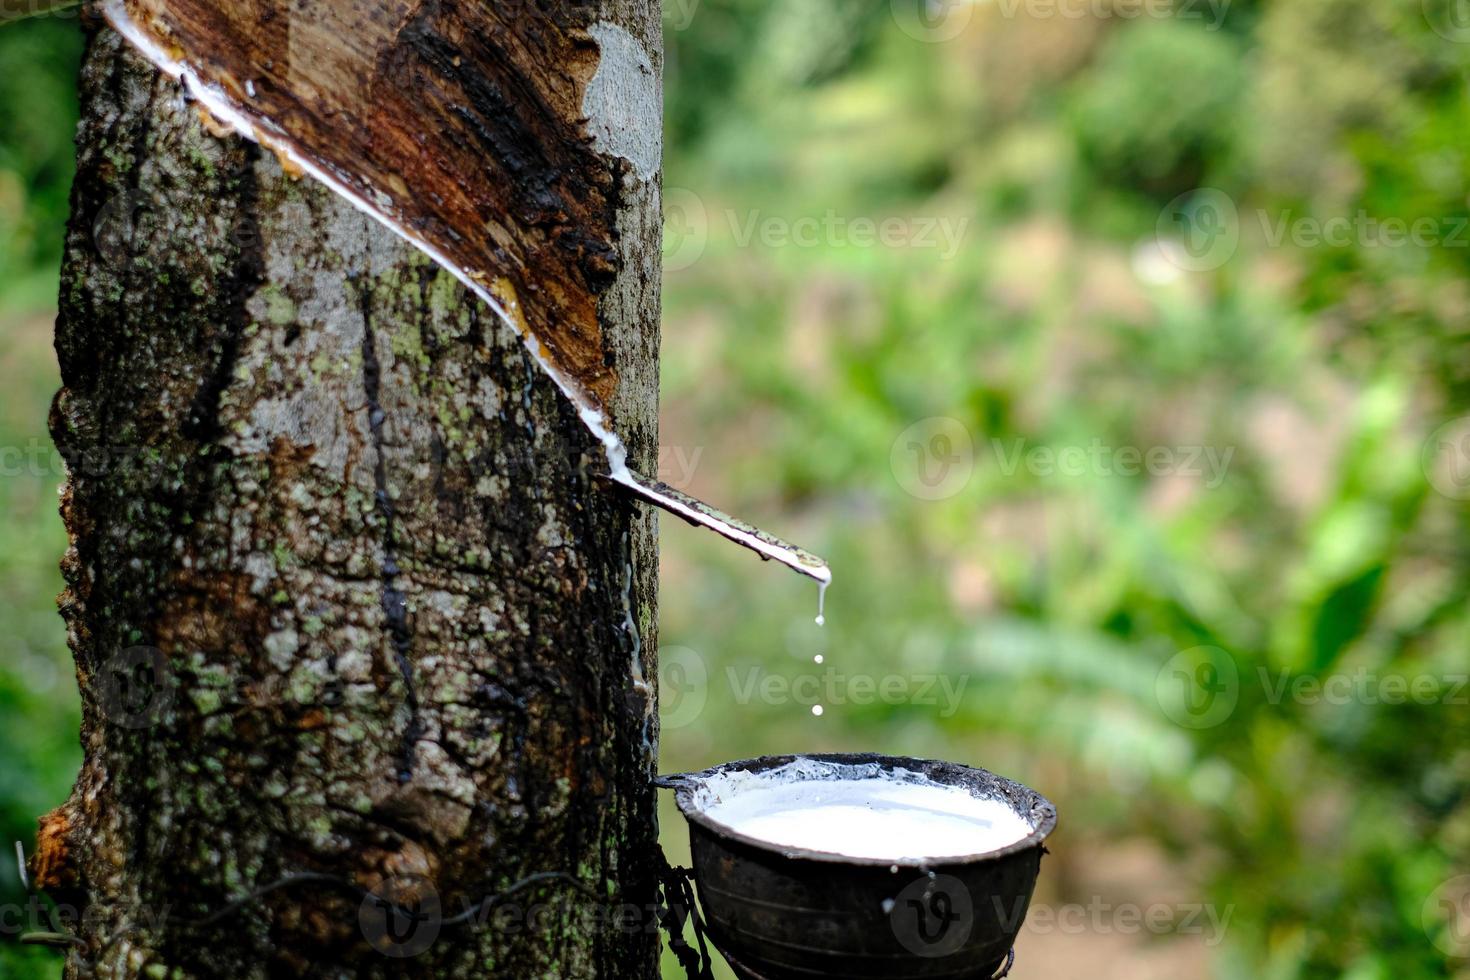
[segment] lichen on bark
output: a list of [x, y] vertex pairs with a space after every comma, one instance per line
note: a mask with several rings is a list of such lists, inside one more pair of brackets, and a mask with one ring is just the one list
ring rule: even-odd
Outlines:
[[[71, 799], [48, 820], [45, 883], [85, 912], [66, 966], [70, 977], [653, 977], [658, 941], [652, 929], [656, 713], [649, 685], [655, 670], [655, 519], [602, 485], [603, 451], [513, 333], [444, 271], [323, 187], [285, 175], [273, 155], [239, 139], [212, 136], [175, 85], [101, 29], [92, 38], [83, 73], [83, 120], [56, 338], [64, 385], [53, 408], [53, 434], [73, 466], [62, 509], [71, 538], [61, 603], [83, 696], [84, 765]], [[598, 304], [608, 354], [620, 377], [611, 407], [636, 465], [656, 458], [657, 183], [610, 159], [619, 193], [619, 273]], [[451, 915], [533, 873], [569, 872], [597, 896], [549, 882], [522, 891], [487, 924], [446, 926], [430, 948], [406, 960], [384, 956], [364, 940], [360, 890], [422, 874]], [[165, 683], [143, 707], [119, 697], [117, 667], [156, 666]], [[657, 11], [644, 4], [608, 4], [656, 52]], [[215, 921], [209, 917], [266, 885], [312, 874], [249, 900]]]

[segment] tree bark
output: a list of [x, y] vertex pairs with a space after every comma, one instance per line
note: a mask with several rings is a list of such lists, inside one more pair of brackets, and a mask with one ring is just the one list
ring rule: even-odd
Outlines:
[[[68, 977], [655, 977], [654, 860], [656, 525], [651, 512], [617, 497], [600, 482], [604, 451], [512, 331], [441, 268], [323, 187], [287, 175], [272, 154], [236, 137], [217, 138], [172, 82], [100, 28], [85, 59], [78, 167], [56, 335], [64, 386], [53, 407], [53, 434], [72, 466], [61, 509], [71, 536], [61, 603], [82, 691], [84, 764], [70, 801], [45, 819], [34, 869], [38, 882], [79, 914]], [[617, 269], [597, 301], [608, 362], [617, 366], [611, 414], [635, 465], [656, 465], [659, 179], [608, 159], [617, 192]], [[590, 21], [618, 23], [659, 59], [658, 8], [645, 0], [587, 3]]]

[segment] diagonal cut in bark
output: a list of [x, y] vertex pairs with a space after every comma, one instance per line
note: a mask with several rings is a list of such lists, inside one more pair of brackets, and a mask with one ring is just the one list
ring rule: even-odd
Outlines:
[[[609, 407], [618, 383], [615, 356], [599, 323], [599, 303], [618, 275], [618, 182], [627, 175], [646, 180], [658, 174], [660, 92], [648, 54], [631, 35], [611, 23], [581, 24], [580, 13], [560, 4], [443, 3], [436, 0], [241, 0], [226, 5], [204, 0], [106, 0], [102, 10], [111, 23], [158, 67], [179, 78], [221, 124], [273, 149], [288, 165], [317, 178], [436, 260], [463, 282], [520, 335], [605, 447], [612, 482], [642, 499], [826, 584], [832, 575], [822, 559], [631, 471]], [[556, 72], [527, 72], [527, 64], [560, 66]]]

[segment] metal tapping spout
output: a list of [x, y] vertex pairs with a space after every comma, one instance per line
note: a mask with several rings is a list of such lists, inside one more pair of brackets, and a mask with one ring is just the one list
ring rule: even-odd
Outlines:
[[664, 483], [625, 469], [622, 473], [613, 473], [609, 479], [637, 498], [659, 507], [695, 526], [707, 528], [734, 542], [755, 552], [764, 560], [775, 560], [799, 573], [815, 580], [824, 592], [832, 580], [832, 572], [825, 561], [811, 552], [788, 543], [762, 530], [731, 516]]

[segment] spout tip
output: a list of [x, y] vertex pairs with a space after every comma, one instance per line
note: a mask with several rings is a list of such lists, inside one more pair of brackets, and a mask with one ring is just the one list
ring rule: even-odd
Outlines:
[[799, 548], [718, 510], [664, 483], [644, 477], [632, 470], [608, 476], [614, 484], [621, 486], [638, 498], [661, 508], [692, 524], [705, 527], [756, 553], [764, 560], [775, 560], [825, 586], [830, 584], [833, 575], [826, 561], [806, 550]]

